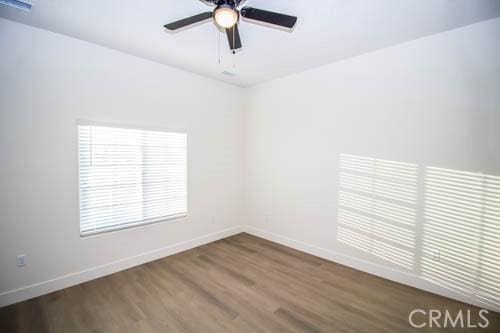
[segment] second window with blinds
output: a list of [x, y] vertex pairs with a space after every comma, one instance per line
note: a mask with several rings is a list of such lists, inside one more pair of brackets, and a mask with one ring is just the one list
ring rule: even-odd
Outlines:
[[83, 236], [137, 226], [185, 216], [187, 212], [187, 135], [183, 133], [163, 132], [101, 126], [78, 125], [79, 147], [79, 189], [80, 211], [80, 234]]

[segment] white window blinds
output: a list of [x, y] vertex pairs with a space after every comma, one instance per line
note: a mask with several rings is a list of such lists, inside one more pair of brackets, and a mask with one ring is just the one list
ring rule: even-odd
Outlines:
[[183, 133], [175, 133], [97, 126], [78, 125], [79, 143], [79, 182], [80, 204], [80, 234], [86, 235], [121, 229], [187, 215], [187, 209], [187, 151], [187, 135]]

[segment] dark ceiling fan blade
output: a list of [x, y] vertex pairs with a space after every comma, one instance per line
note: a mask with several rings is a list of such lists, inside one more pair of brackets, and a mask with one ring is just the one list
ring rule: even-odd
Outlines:
[[164, 26], [167, 30], [174, 31], [184, 28], [207, 21], [211, 20], [213, 15], [212, 12], [206, 12], [199, 14], [183, 19], [164, 25]]
[[289, 29], [293, 29], [297, 21], [297, 17], [268, 11], [254, 8], [250, 7], [243, 7], [240, 12], [243, 17], [250, 20], [257, 21]]
[[233, 27], [229, 28], [226, 29], [226, 33], [228, 38], [229, 45], [231, 50], [236, 50], [241, 48], [242, 47], [241, 40], [237, 24], [236, 23]]

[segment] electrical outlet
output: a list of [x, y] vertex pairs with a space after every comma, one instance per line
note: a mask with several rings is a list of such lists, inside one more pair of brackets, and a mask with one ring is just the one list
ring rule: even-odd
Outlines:
[[17, 267], [23, 267], [27, 265], [26, 260], [26, 254], [19, 254], [21, 255], [17, 255], [16, 260]]

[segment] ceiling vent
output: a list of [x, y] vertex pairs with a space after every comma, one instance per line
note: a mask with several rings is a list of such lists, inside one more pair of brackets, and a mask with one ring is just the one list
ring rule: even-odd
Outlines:
[[231, 77], [235, 77], [237, 75], [236, 73], [225, 70], [226, 71], [221, 72], [221, 74], [227, 76]]
[[10, 7], [28, 12], [31, 12], [32, 6], [32, 4], [28, 2], [24, 1], [16, 0], [0, 0], [0, 4], [3, 5], [9, 6]]

